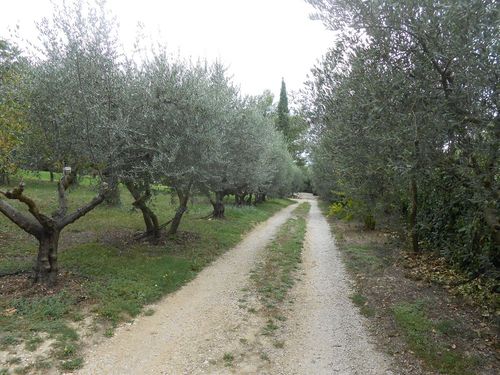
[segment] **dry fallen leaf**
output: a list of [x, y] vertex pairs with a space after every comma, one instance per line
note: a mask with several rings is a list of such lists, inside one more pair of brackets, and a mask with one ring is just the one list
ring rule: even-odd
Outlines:
[[10, 316], [14, 315], [17, 311], [17, 309], [15, 308], [8, 308], [6, 309], [5, 309], [2, 315], [7, 317]]

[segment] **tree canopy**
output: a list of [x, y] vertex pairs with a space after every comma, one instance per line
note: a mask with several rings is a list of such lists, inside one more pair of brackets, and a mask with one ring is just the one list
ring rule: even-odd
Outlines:
[[448, 1], [377, 1], [309, 0], [318, 11], [316, 16], [330, 28], [342, 31], [339, 41], [313, 70], [305, 99], [317, 143], [313, 155], [313, 179], [317, 190], [321, 195], [346, 204], [346, 196], [354, 201], [349, 207], [371, 223], [374, 216], [380, 218], [391, 215], [394, 228], [406, 227], [413, 251], [434, 251], [474, 274], [494, 271], [499, 265], [499, 171], [498, 160], [500, 132], [498, 84], [499, 42], [498, 6], [495, 1], [477, 0], [464, 2]]
[[22, 73], [25, 65], [24, 59], [21, 57], [20, 52], [13, 44], [5, 40], [0, 39], [0, 182], [7, 182], [8, 175], [15, 172], [18, 166], [15, 154], [21, 144], [22, 133], [26, 127], [26, 118], [27, 102], [26, 97], [23, 92], [24, 86], [21, 81], [22, 77]]

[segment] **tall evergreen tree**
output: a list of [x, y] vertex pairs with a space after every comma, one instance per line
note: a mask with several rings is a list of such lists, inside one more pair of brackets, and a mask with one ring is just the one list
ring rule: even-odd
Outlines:
[[295, 113], [290, 114], [290, 111], [288, 105], [288, 100], [285, 82], [282, 78], [279, 102], [277, 108], [275, 116], [275, 128], [282, 133], [286, 142], [288, 150], [297, 165], [302, 166], [306, 163], [304, 157], [306, 150], [306, 136], [308, 127], [307, 123], [303, 117]]
[[282, 80], [280, 94], [280, 98], [278, 103], [277, 112], [277, 116], [275, 122], [277, 130], [281, 131], [287, 140], [289, 135], [290, 125], [290, 119], [289, 114], [288, 101], [285, 83], [283, 77]]

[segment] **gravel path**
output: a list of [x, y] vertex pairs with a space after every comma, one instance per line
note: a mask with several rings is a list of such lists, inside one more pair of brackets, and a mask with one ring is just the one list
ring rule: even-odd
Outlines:
[[290, 312], [282, 338], [286, 344], [281, 354], [276, 357], [275, 364], [270, 372], [274, 374], [346, 374], [375, 375], [390, 374], [388, 358], [376, 351], [365, 328], [364, 320], [349, 298], [351, 291], [344, 267], [331, 235], [329, 225], [319, 209], [316, 200], [309, 195], [302, 195], [312, 203], [307, 225], [306, 244], [303, 253], [303, 274], [300, 281], [292, 292], [293, 308]]
[[[347, 276], [331, 235], [329, 225], [319, 210], [316, 200], [310, 195], [301, 195], [311, 203], [300, 280], [290, 294], [293, 303], [285, 307], [287, 319], [275, 337], [270, 338], [261, 334], [266, 320], [250, 306], [259, 306], [258, 296], [251, 292], [249, 287], [249, 272], [279, 228], [289, 217], [296, 205], [288, 207], [257, 227], [238, 245], [200, 273], [197, 278], [153, 307], [155, 314], [149, 317], [142, 317], [132, 324], [120, 327], [112, 338], [90, 348], [87, 353], [86, 366], [78, 374], [145, 374], [305, 374], [309, 375], [336, 374], [390, 375], [388, 358], [376, 351], [365, 328], [365, 322], [348, 297], [351, 293]], [[285, 345], [276, 347], [277, 339]]]
[[178, 291], [170, 295], [153, 307], [155, 314], [149, 317], [142, 317], [130, 325], [124, 325], [117, 329], [113, 337], [89, 349], [86, 355], [86, 365], [78, 374], [118, 374], [122, 375], [135, 374], [185, 374], [212, 373], [209, 369], [216, 361], [220, 361], [227, 349], [225, 345], [232, 340], [234, 330], [240, 326], [245, 311], [238, 307], [238, 297], [242, 288], [246, 285], [249, 271], [253, 266], [260, 252], [272, 238], [279, 228], [289, 217], [296, 204], [284, 209], [252, 230], [242, 242], [205, 269], [192, 281]]

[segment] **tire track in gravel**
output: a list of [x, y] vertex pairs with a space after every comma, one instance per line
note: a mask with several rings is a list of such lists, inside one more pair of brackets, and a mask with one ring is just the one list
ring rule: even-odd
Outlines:
[[290, 216], [296, 204], [282, 210], [266, 221], [260, 224], [249, 233], [242, 242], [199, 273], [196, 278], [152, 307], [155, 311], [154, 316], [138, 318], [134, 323], [120, 326], [113, 337], [89, 348], [86, 352], [86, 365], [78, 374], [121, 374], [196, 374], [211, 373], [210, 367], [223, 357], [228, 343], [245, 320], [246, 311], [238, 307], [238, 298], [248, 279], [248, 273], [269, 241], [273, 238], [278, 229]]
[[349, 298], [352, 291], [339, 253], [332, 238], [329, 225], [320, 211], [316, 200], [310, 195], [302, 195], [311, 202], [311, 209], [309, 213], [303, 258], [303, 263], [301, 280], [291, 294], [294, 302], [280, 338], [286, 343], [281, 352], [275, 349], [270, 374], [309, 374], [376, 375], [393, 374], [389, 369], [390, 362], [387, 356], [377, 351], [365, 327], [365, 321]]
[[309, 194], [301, 194], [312, 205], [307, 220], [307, 229], [302, 256], [302, 264], [295, 276], [296, 282], [295, 286], [277, 308], [284, 316], [277, 329], [270, 335], [263, 335], [263, 330], [269, 317], [262, 313], [262, 300], [250, 281], [245, 293], [239, 293], [247, 311], [241, 324], [233, 330], [233, 336], [226, 346], [226, 351], [235, 357], [229, 365], [220, 361], [209, 368], [207, 373], [221, 375], [237, 374], [282, 375], [329, 375], [333, 374], [350, 375], [390, 375], [390, 361], [385, 355], [377, 351], [365, 327], [365, 321], [349, 298], [352, 291], [339, 253], [335, 246], [328, 223], [319, 210], [316, 200]]

